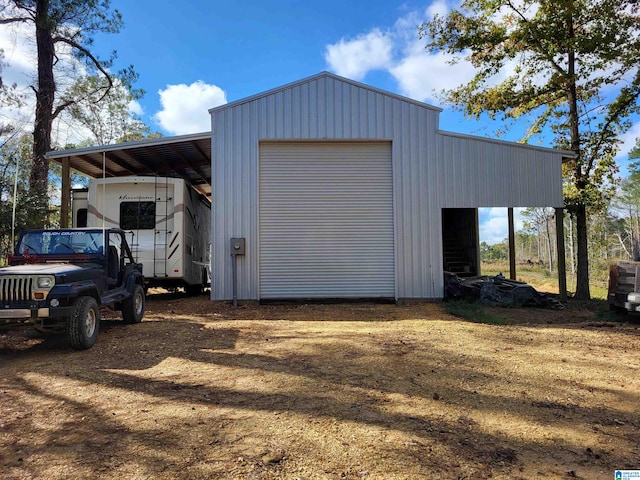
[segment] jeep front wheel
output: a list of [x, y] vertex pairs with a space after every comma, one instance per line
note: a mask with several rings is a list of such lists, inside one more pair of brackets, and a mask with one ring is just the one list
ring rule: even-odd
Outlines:
[[145, 295], [143, 287], [137, 284], [134, 287], [133, 293], [130, 298], [122, 302], [122, 314], [124, 322], [130, 324], [140, 323], [144, 315], [145, 307]]
[[70, 318], [68, 319], [67, 328], [68, 337], [72, 348], [78, 350], [87, 349], [94, 345], [98, 336], [100, 320], [98, 306], [96, 301], [93, 297], [87, 296], [83, 296], [76, 299], [74, 311]]

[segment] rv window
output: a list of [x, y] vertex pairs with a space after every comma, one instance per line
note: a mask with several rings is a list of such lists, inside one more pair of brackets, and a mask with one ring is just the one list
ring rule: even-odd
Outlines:
[[120, 205], [120, 228], [125, 230], [148, 229], [155, 229], [155, 222], [156, 206], [155, 202], [145, 202], [122, 202]]
[[78, 227], [87, 227], [87, 209], [85, 208], [81, 208], [77, 210], [76, 218], [76, 222], [75, 226]]

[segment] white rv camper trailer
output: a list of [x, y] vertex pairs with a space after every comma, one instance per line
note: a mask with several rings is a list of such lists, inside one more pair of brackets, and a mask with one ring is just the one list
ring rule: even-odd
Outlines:
[[91, 179], [89, 183], [87, 225], [91, 227], [118, 227], [127, 232], [127, 236], [134, 258], [143, 264], [143, 274], [149, 287], [157, 286], [172, 289], [183, 286], [190, 294], [202, 291], [203, 287], [209, 284], [211, 203], [204, 196], [197, 192], [184, 179], [148, 176]]
[[87, 227], [88, 198], [88, 188], [75, 188], [71, 190], [72, 225], [74, 228]]

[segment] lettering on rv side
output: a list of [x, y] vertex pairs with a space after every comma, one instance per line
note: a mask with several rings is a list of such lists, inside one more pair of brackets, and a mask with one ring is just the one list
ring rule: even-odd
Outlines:
[[154, 196], [144, 195], [136, 195], [138, 196], [126, 194], [123, 194], [118, 197], [119, 200], [136, 200], [134, 201], [147, 200], [152, 201], [154, 200]]

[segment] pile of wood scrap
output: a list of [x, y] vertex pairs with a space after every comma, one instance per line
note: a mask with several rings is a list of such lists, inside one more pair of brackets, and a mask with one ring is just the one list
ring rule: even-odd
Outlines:
[[486, 276], [462, 278], [452, 273], [445, 272], [444, 280], [445, 286], [445, 300], [464, 299], [477, 299], [483, 304], [494, 306], [501, 306], [518, 307], [531, 306], [558, 309], [562, 309], [566, 307], [551, 295], [546, 293], [540, 293], [526, 283], [508, 279], [501, 274], [494, 276]]

